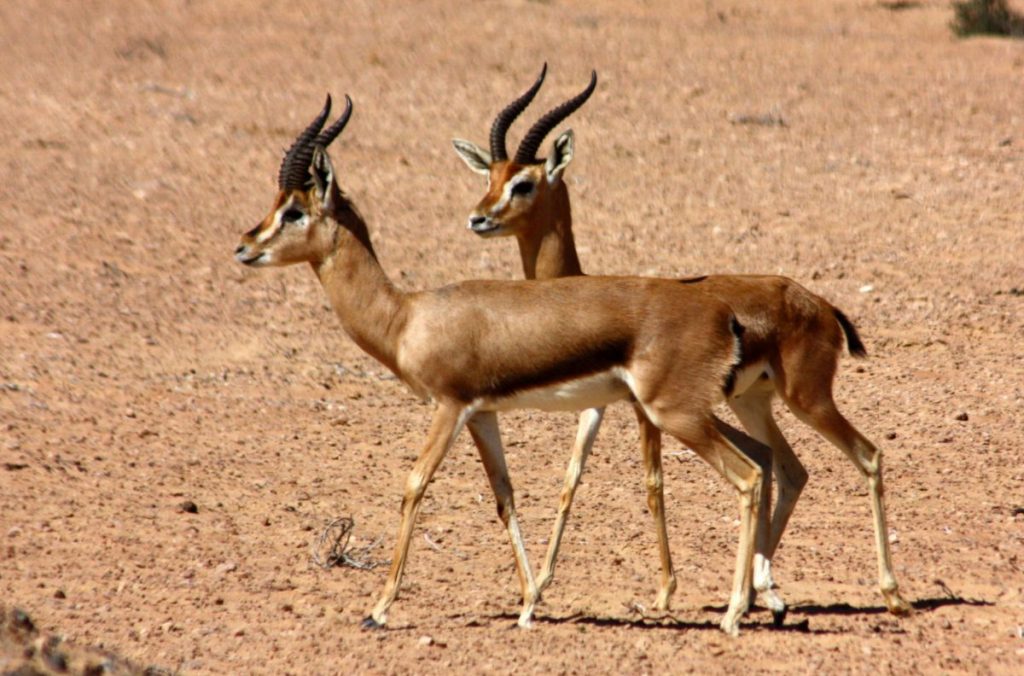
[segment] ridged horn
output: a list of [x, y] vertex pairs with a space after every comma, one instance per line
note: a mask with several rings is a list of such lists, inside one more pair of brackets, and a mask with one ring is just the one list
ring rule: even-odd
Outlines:
[[546, 75], [547, 63], [545, 62], [535, 83], [523, 94], [512, 102], [496, 116], [492, 124], [490, 135], [490, 148], [492, 161], [504, 161], [508, 159], [508, 155], [505, 141], [508, 129], [514, 121], [531, 102], [539, 90]]
[[519, 164], [531, 164], [537, 162], [536, 153], [547, 134], [557, 125], [586, 102], [596, 88], [597, 80], [596, 71], [592, 71], [590, 83], [581, 93], [548, 112], [535, 123], [524, 137], [517, 151], [514, 161]]
[[309, 167], [313, 153], [313, 142], [323, 126], [330, 112], [331, 104], [331, 98], [328, 93], [324, 107], [320, 113], [296, 139], [292, 145], [286, 152], [279, 171], [279, 186], [280, 190], [300, 189], [304, 186], [309, 178]]
[[347, 124], [352, 113], [353, 105], [350, 97], [346, 94], [345, 96], [346, 106], [340, 118], [333, 124], [317, 136], [313, 143], [314, 146], [319, 146], [326, 148], [339, 136]]

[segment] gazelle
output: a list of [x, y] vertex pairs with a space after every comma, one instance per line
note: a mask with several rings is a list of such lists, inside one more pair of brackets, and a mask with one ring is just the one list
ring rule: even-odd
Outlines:
[[399, 590], [414, 524], [427, 484], [463, 426], [468, 427], [487, 473], [501, 519], [512, 543], [523, 599], [519, 625], [528, 626], [539, 595], [518, 526], [512, 489], [497, 426], [496, 411], [527, 407], [551, 410], [578, 410], [634, 397], [652, 426], [674, 435], [712, 465], [738, 490], [740, 507], [740, 535], [730, 603], [720, 627], [736, 635], [740, 618], [749, 605], [754, 533], [761, 492], [770, 468], [767, 448], [717, 419], [711, 407], [730, 393], [739, 359], [741, 327], [726, 304], [677, 281], [622, 277], [575, 277], [538, 282], [468, 281], [432, 291], [406, 293], [394, 287], [377, 260], [365, 221], [339, 187], [326, 147], [340, 134], [352, 112], [350, 99], [341, 118], [321, 133], [330, 111], [330, 97], [324, 108], [287, 151], [279, 171], [279, 189], [269, 214], [243, 237], [234, 254], [239, 262], [256, 267], [309, 263], [322, 284], [345, 331], [360, 346], [435, 407], [428, 438], [406, 482], [397, 539], [384, 591], [363, 626], [382, 627]]
[[[900, 596], [891, 561], [883, 495], [881, 452], [838, 411], [831, 390], [844, 343], [854, 357], [867, 356], [854, 325], [838, 308], [790, 279], [781, 276], [711, 275], [679, 281], [721, 299], [731, 306], [746, 329], [742, 337], [742, 363], [728, 404], [749, 434], [771, 448], [780, 493], [769, 523], [769, 509], [760, 510], [754, 571], [754, 587], [781, 623], [786, 607], [774, 591], [770, 563], [808, 475], [781, 432], [772, 416], [772, 399], [777, 393], [796, 416], [845, 453], [867, 480], [872, 507], [881, 592], [891, 613], [908, 613], [912, 607]], [[546, 65], [532, 87], [498, 114], [491, 127], [489, 153], [468, 141], [453, 140], [456, 152], [472, 170], [488, 177], [488, 190], [470, 214], [468, 228], [481, 237], [515, 236], [527, 280], [583, 276], [573, 237], [569, 195], [563, 175], [574, 154], [574, 134], [569, 129], [556, 138], [546, 161], [535, 157], [546, 135], [586, 101], [596, 86], [596, 74], [583, 92], [545, 114], [526, 134], [511, 162], [504, 143], [509, 126], [534, 98], [546, 74]], [[582, 415], [545, 561], [536, 583], [541, 592], [550, 584], [565, 523], [583, 467], [601, 423], [602, 409], [590, 409]], [[657, 444], [638, 409], [643, 447]], [[766, 485], [762, 505], [770, 504], [770, 483]], [[657, 603], [667, 602], [660, 589]], [[656, 520], [663, 514], [652, 509]]]

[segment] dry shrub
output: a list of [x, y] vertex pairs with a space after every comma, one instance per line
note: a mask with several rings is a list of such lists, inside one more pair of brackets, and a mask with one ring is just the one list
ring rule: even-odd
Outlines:
[[951, 24], [953, 31], [961, 37], [980, 34], [1011, 36], [1019, 38], [1024, 36], [1024, 17], [1008, 7], [1006, 0], [966, 0], [953, 3], [955, 17]]

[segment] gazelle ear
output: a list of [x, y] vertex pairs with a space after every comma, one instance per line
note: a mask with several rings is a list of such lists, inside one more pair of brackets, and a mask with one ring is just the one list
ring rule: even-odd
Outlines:
[[490, 167], [492, 160], [490, 153], [480, 148], [471, 142], [460, 139], [453, 139], [452, 143], [456, 152], [469, 168], [475, 172], [486, 176], [490, 176]]
[[314, 183], [315, 194], [322, 207], [326, 209], [332, 194], [331, 187], [334, 182], [334, 170], [330, 159], [325, 149], [317, 144], [314, 149], [313, 157], [310, 168], [310, 174]]
[[545, 163], [545, 171], [548, 182], [552, 185], [556, 184], [561, 178], [562, 174], [573, 158], [574, 150], [574, 132], [570, 129], [559, 135], [553, 143], [552, 150]]

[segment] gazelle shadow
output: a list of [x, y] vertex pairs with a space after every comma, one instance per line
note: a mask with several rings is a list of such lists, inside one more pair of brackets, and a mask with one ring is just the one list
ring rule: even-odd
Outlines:
[[[806, 615], [855, 615], [888, 614], [888, 609], [884, 606], [855, 606], [847, 603], [794, 605], [790, 609], [790, 613]], [[994, 603], [981, 599], [969, 599], [952, 596], [919, 599], [910, 603], [915, 611], [925, 611], [929, 612], [942, 607], [951, 606], [978, 606], [985, 607], [994, 605]]]
[[[828, 604], [794, 604], [787, 607], [787, 612], [791, 614], [812, 616], [823, 615], [849, 616], [854, 615], [884, 615], [889, 613], [888, 609], [881, 605], [856, 606], [843, 602]], [[987, 607], [996, 605], [992, 602], [981, 599], [968, 599], [956, 596], [948, 596], [922, 599], [911, 602], [911, 606], [917, 611], [925, 611], [929, 612], [945, 606], [964, 606]], [[705, 605], [702, 610], [712, 612], [725, 612], [726, 605]], [[755, 607], [752, 612], [759, 609]]]
[[[597, 627], [621, 627], [648, 630], [666, 629], [671, 630], [694, 630], [720, 632], [718, 620], [684, 620], [670, 614], [655, 616], [622, 617], [590, 615], [580, 612], [564, 616], [558, 616], [538, 614], [534, 618], [534, 624], [567, 625], [581, 625]], [[771, 620], [764, 622], [750, 622], [748, 617], [748, 621], [741, 622], [741, 631], [775, 631], [814, 634], [833, 634], [837, 632], [831, 630], [811, 629], [807, 620], [776, 627]], [[508, 621], [514, 624], [519, 615], [512, 613], [499, 613], [486, 618], [495, 621]], [[721, 613], [726, 609], [722, 606]], [[711, 609], [706, 606], [703, 610]]]

